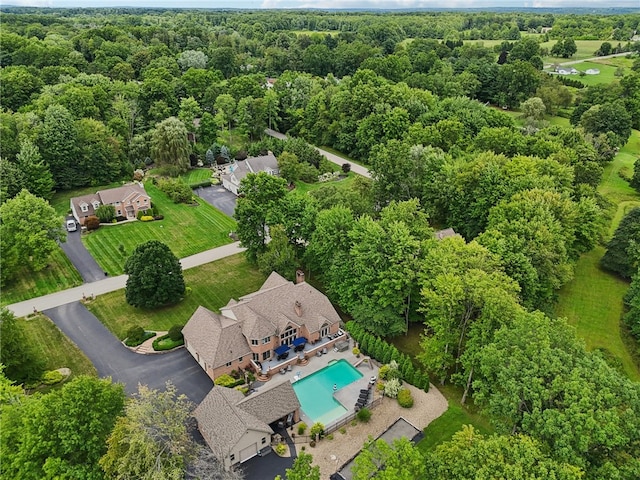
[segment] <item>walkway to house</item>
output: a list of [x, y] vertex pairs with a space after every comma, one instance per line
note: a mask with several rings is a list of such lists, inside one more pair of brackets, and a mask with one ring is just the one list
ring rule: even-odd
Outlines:
[[[122, 275], [114, 277], [109, 277], [99, 281], [27, 300], [6, 306], [18, 317], [22, 317], [34, 312], [34, 310], [42, 311], [81, 300], [85, 297], [107, 293], [125, 288], [128, 275]], [[234, 242], [187, 257], [180, 260], [183, 269], [188, 269], [224, 258], [245, 251], [238, 242]]]
[[[357, 164], [350, 162], [349, 160], [327, 151], [312, 145], [317, 151], [323, 155], [330, 161], [335, 164], [341, 166], [345, 163], [351, 163], [351, 171], [352, 171], [364, 177], [371, 178], [371, 176], [367, 168]], [[271, 129], [266, 129], [265, 132], [268, 135], [282, 140], [286, 140], [287, 136], [281, 133]]]

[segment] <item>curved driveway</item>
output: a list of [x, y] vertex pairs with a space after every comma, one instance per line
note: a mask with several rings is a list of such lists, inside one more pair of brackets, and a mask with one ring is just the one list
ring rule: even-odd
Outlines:
[[61, 248], [78, 271], [86, 284], [92, 282], [104, 279], [105, 275], [102, 269], [88, 251], [82, 242], [80, 228], [74, 232], [67, 232], [67, 241], [60, 244]]
[[124, 383], [128, 395], [137, 392], [138, 384], [147, 384], [151, 389], [164, 390], [166, 382], [170, 380], [177, 388], [178, 392], [187, 395], [190, 400], [197, 404], [201, 402], [214, 384], [185, 348], [163, 354], [143, 355], [132, 352], [108, 331], [100, 321], [79, 302], [74, 302], [42, 312], [47, 316], [59, 327], [62, 332], [78, 346], [95, 366], [100, 377], [111, 377], [114, 381]]

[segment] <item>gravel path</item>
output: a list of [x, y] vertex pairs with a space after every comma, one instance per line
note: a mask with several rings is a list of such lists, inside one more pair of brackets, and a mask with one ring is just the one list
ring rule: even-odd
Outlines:
[[370, 434], [374, 439], [382, 433], [401, 416], [416, 427], [422, 430], [431, 422], [443, 414], [448, 409], [448, 403], [444, 396], [432, 384], [428, 393], [406, 384], [404, 385], [411, 390], [414, 400], [414, 406], [409, 409], [401, 408], [395, 399], [385, 398], [380, 405], [372, 409], [371, 421], [367, 424], [359, 423], [355, 426], [347, 425], [345, 435], [337, 431], [333, 433], [333, 440], [323, 439], [312, 448], [307, 444], [296, 444], [299, 453], [304, 445], [306, 452], [312, 454], [314, 464], [320, 466], [321, 478], [326, 479], [356, 454], [362, 447]]

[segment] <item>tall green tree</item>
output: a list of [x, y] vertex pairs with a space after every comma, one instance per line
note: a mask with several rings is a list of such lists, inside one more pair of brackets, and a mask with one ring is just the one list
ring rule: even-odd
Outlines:
[[243, 246], [247, 248], [246, 252], [247, 256], [251, 261], [255, 262], [259, 253], [264, 252], [266, 248], [267, 232], [267, 218], [271, 211], [277, 209], [279, 204], [287, 193], [285, 180], [263, 172], [256, 174], [251, 173], [242, 179], [239, 191], [239, 196], [234, 214], [234, 216], [238, 223], [238, 236]]
[[152, 136], [152, 144], [151, 148], [152, 158], [161, 166], [170, 167], [176, 175], [180, 173], [186, 172], [190, 164], [189, 158], [190, 148], [187, 136], [187, 130], [184, 124], [177, 117], [170, 117], [157, 124]]
[[124, 272], [129, 275], [126, 285], [125, 294], [128, 303], [134, 307], [145, 308], [154, 308], [177, 303], [182, 299], [185, 293], [185, 285], [180, 262], [167, 245], [157, 240], [152, 240], [137, 246], [125, 263]]
[[[286, 470], [285, 480], [320, 480], [320, 471], [318, 466], [312, 466], [312, 455], [303, 452], [302, 451], [294, 461], [292, 468]], [[279, 474], [275, 480], [283, 480]]]
[[43, 359], [37, 355], [36, 349], [30, 344], [24, 333], [23, 328], [12, 312], [4, 307], [0, 309], [0, 361], [5, 367], [4, 374], [8, 378], [20, 384], [39, 380], [43, 372], [45, 367]]
[[601, 261], [603, 267], [618, 274], [624, 278], [631, 278], [637, 271], [640, 264], [640, 208], [633, 208], [622, 220], [616, 230], [613, 237], [607, 245], [607, 250]]
[[16, 157], [16, 162], [18, 167], [22, 173], [24, 180], [24, 187], [36, 196], [50, 201], [53, 193], [54, 182], [49, 168], [42, 158], [38, 148], [30, 139], [24, 139], [20, 145], [20, 151]]
[[424, 458], [419, 449], [414, 446], [406, 437], [394, 440], [391, 445], [383, 439], [373, 441], [371, 437], [355, 460], [352, 472], [354, 480], [366, 480], [370, 479], [387, 480], [410, 480], [427, 478], [427, 468]]
[[569, 480], [578, 480], [584, 478], [584, 473], [580, 468], [570, 464], [553, 460], [543, 450], [542, 446], [532, 438], [525, 435], [510, 436], [504, 435], [495, 435], [485, 438], [470, 425], [466, 425], [452, 436], [451, 440], [438, 446], [434, 452], [427, 454], [426, 469], [436, 480], [456, 480], [502, 478], [526, 478], [532, 480], [556, 479]]
[[1, 277], [3, 285], [17, 273], [18, 269], [25, 266], [35, 271], [45, 268], [50, 255], [58, 247], [57, 242], [62, 242], [66, 240], [66, 235], [63, 226], [63, 220], [46, 201], [33, 195], [26, 190], [22, 190], [18, 195], [0, 206], [0, 249]]
[[295, 272], [298, 266], [295, 249], [291, 244], [282, 225], [277, 224], [269, 227], [269, 231], [270, 241], [267, 245], [265, 251], [257, 254], [257, 263], [261, 272], [267, 275], [274, 271], [286, 278], [293, 280], [295, 276]]
[[83, 172], [78, 172], [75, 163], [78, 154], [77, 131], [73, 117], [67, 109], [59, 105], [51, 105], [46, 109], [43, 125], [39, 135], [38, 145], [43, 159], [50, 168], [56, 188], [67, 189], [82, 185], [77, 176]]
[[3, 426], [0, 437], [3, 454], [1, 461], [4, 477], [25, 479], [66, 478], [102, 479], [102, 472], [97, 462], [107, 449], [106, 440], [123, 408], [125, 397], [123, 384], [112, 384], [111, 379], [97, 379], [80, 375], [61, 388], [45, 395], [32, 397], [8, 406], [2, 406]]
[[188, 423], [193, 407], [185, 395], [179, 395], [174, 385], [167, 383], [165, 391], [157, 391], [140, 384], [137, 394], [127, 402], [123, 416], [119, 417], [106, 443], [108, 447], [105, 454], [99, 462], [108, 478], [121, 479], [167, 480], [183, 478], [189, 461], [195, 456], [197, 446], [188, 431]]

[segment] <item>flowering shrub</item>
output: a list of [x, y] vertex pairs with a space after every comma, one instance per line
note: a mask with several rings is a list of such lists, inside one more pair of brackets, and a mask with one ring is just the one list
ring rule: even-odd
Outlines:
[[384, 395], [391, 398], [396, 398], [400, 390], [402, 385], [400, 380], [396, 378], [392, 378], [384, 384]]
[[340, 173], [339, 171], [333, 171], [335, 172], [330, 172], [324, 173], [318, 176], [318, 182], [327, 182], [335, 180], [339, 177]]

